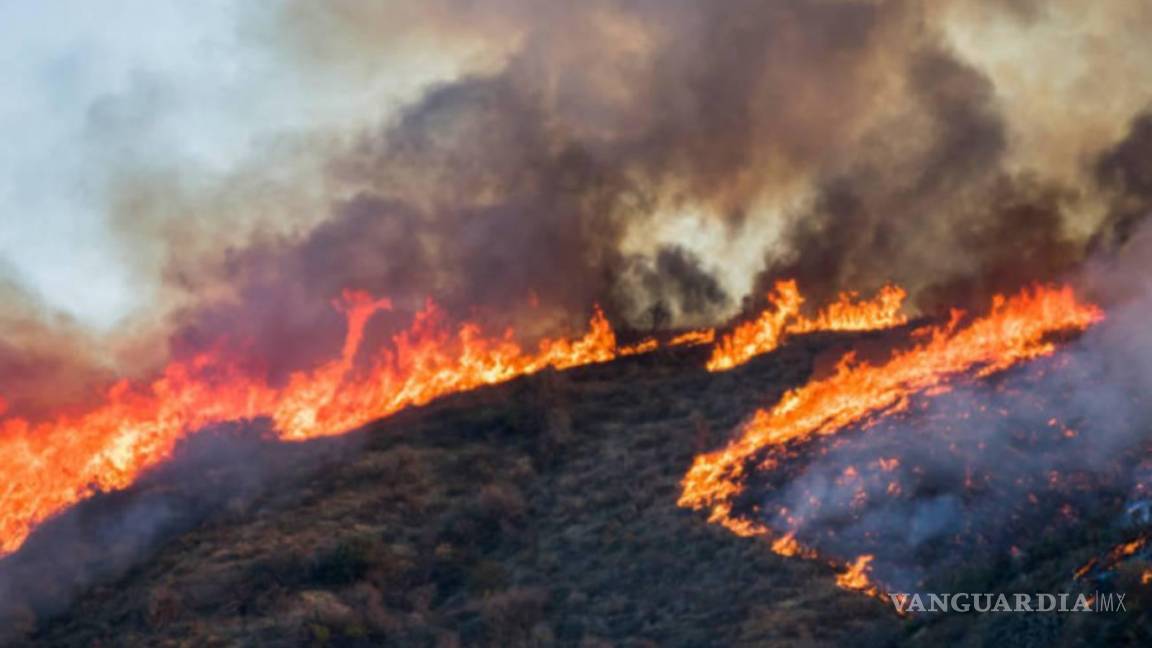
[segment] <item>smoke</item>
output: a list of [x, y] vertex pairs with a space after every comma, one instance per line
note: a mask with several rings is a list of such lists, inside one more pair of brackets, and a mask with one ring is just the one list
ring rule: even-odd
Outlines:
[[1106, 220], [1093, 239], [1094, 246], [1106, 250], [1115, 249], [1129, 240], [1137, 228], [1152, 211], [1152, 171], [1149, 167], [1148, 161], [1152, 155], [1152, 113], [1146, 112], [1134, 118], [1124, 139], [1097, 159], [1094, 171], [1099, 184], [1110, 192], [1112, 200], [1111, 207]]
[[0, 416], [36, 417], [45, 415], [62, 407], [73, 407], [87, 402], [98, 389], [113, 377], [111, 363], [95, 351], [94, 340], [81, 325], [65, 315], [47, 310], [18, 284], [0, 274], [0, 300], [5, 306], [0, 315], [0, 377], [4, 377], [4, 388], [0, 395]]
[[1062, 348], [1054, 357], [1016, 368], [990, 379], [959, 382], [947, 394], [917, 397], [906, 412], [869, 423], [796, 451], [796, 459], [772, 473], [756, 476], [745, 506], [756, 506], [778, 533], [794, 532], [797, 539], [828, 555], [850, 560], [861, 554], [873, 554], [872, 574], [882, 586], [899, 592], [946, 587], [959, 572], [988, 568], [1011, 557], [1023, 561], [1039, 544], [1070, 538], [1085, 528], [1115, 528], [1129, 522], [1122, 517], [1125, 505], [1147, 497], [1148, 433], [1152, 405], [1145, 396], [1152, 387], [1152, 343], [1145, 324], [1152, 313], [1152, 289], [1143, 260], [1152, 248], [1152, 227], [1143, 226], [1116, 253], [1091, 264], [1081, 280], [1112, 302], [1106, 320]]
[[1082, 256], [1080, 246], [1063, 232], [1066, 215], [1075, 196], [1072, 190], [1028, 174], [1014, 174], [1003, 168], [1008, 146], [1006, 128], [996, 104], [993, 86], [985, 76], [944, 49], [929, 48], [912, 54], [904, 71], [915, 113], [909, 117], [924, 124], [887, 123], [865, 136], [872, 143], [843, 170], [837, 170], [820, 180], [810, 207], [797, 212], [785, 237], [786, 255], [768, 259], [761, 284], [791, 276], [823, 296], [844, 286], [872, 287], [889, 280], [906, 286], [930, 313], [942, 306], [968, 306], [985, 302], [992, 293], [1012, 290], [1027, 282], [1054, 279], [1073, 268]]
[[[271, 347], [281, 346], [279, 331], [309, 339], [335, 330], [325, 304], [342, 287], [366, 289], [411, 305], [431, 296], [458, 317], [479, 306], [508, 320], [582, 319], [597, 302], [615, 319], [642, 326], [657, 305], [670, 304], [674, 324], [719, 318], [730, 302], [723, 288], [700, 267], [699, 252], [675, 244], [659, 246], [648, 254], [622, 249], [625, 235], [641, 227], [658, 227], [660, 210], [690, 203], [708, 205], [724, 221], [742, 222], [755, 199], [805, 167], [822, 162], [843, 148], [854, 119], [790, 108], [789, 93], [807, 93], [812, 106], [844, 107], [866, 102], [880, 53], [876, 41], [903, 19], [903, 10], [864, 5], [836, 8], [820, 4], [777, 7], [754, 4], [718, 9], [694, 5], [594, 3], [555, 7], [540, 16], [526, 7], [508, 5], [490, 30], [516, 25], [523, 43], [498, 70], [435, 87], [382, 128], [364, 134], [348, 152], [332, 160], [333, 174], [351, 195], [334, 203], [320, 226], [300, 236], [275, 236], [230, 250], [223, 261], [206, 265], [199, 255], [171, 259], [168, 274], [183, 279], [182, 290], [208, 295], [220, 285], [234, 298], [228, 303], [195, 304], [177, 317], [181, 340], [190, 330], [226, 331], [241, 338], [265, 337]], [[365, 24], [318, 21], [322, 29], [370, 29], [384, 19]], [[452, 22], [431, 8], [427, 20]], [[341, 33], [303, 34], [324, 41]], [[454, 30], [437, 22], [415, 28]], [[522, 312], [530, 301], [540, 305], [530, 316]], [[814, 29], [825, 33], [818, 40], [805, 36]]]
[[[654, 299], [645, 314], [652, 318], [653, 328], [661, 328], [670, 319], [683, 323], [713, 321], [716, 313], [728, 307], [731, 299], [717, 280], [702, 267], [702, 261], [692, 252], [681, 247], [673, 245], [661, 248], [653, 261], [644, 256], [634, 255], [630, 258], [631, 264], [626, 270], [639, 287], [629, 289], [634, 292], [642, 291]], [[627, 319], [634, 321], [641, 319], [640, 315], [635, 314]]]
[[[442, 0], [417, 9], [340, 2], [326, 8], [292, 6], [279, 17], [293, 54], [318, 74], [336, 65], [343, 71], [437, 39], [475, 49], [478, 62], [459, 79], [434, 85], [393, 117], [328, 152], [327, 180], [334, 198], [312, 225], [279, 231], [273, 224], [249, 238], [204, 253], [172, 244], [164, 268], [186, 304], [171, 321], [179, 341], [227, 334], [256, 341], [258, 357], [289, 339], [331, 340], [339, 330], [326, 304], [336, 290], [353, 287], [388, 295], [411, 308], [431, 296], [455, 316], [489, 315], [497, 326], [516, 322], [534, 333], [578, 322], [598, 302], [616, 322], [646, 329], [656, 310], [668, 309], [667, 325], [692, 325], [728, 317], [748, 286], [726, 286], [731, 238], [764, 237], [761, 261], [742, 270], [755, 298], [778, 278], [794, 277], [817, 299], [845, 289], [868, 291], [889, 280], [906, 285], [924, 312], [987, 303], [989, 296], [1029, 282], [1065, 278], [1082, 263], [1095, 229], [1080, 222], [1113, 187], [1112, 172], [1086, 170], [1072, 180], [1041, 165], [1021, 166], [1014, 136], [1019, 117], [1008, 112], [992, 71], [965, 60], [946, 22], [967, 4], [937, 10], [915, 2], [785, 3], [593, 2], [540, 8], [509, 1], [485, 9]], [[1005, 3], [972, 23], [977, 30], [999, 15], [1025, 27], [1056, 19], [1031, 3]], [[672, 216], [685, 210], [721, 225], [717, 241], [677, 237]], [[1100, 139], [1088, 153], [1104, 160], [1112, 141]]]
[[266, 497], [277, 487], [286, 488], [302, 477], [359, 449], [363, 437], [356, 436], [289, 445], [275, 441], [266, 421], [257, 420], [215, 426], [181, 442], [171, 461], [151, 472], [129, 490], [99, 495], [50, 520], [36, 531], [23, 550], [0, 562], [0, 644], [23, 645], [39, 623], [65, 613], [75, 597], [97, 584], [115, 580], [140, 564], [140, 559], [179, 534], [203, 527], [233, 518], [245, 518], [260, 507], [274, 506]]
[[[848, 288], [868, 292], [887, 280], [904, 284], [924, 311], [986, 303], [988, 295], [1031, 281], [1062, 278], [1082, 262], [1090, 242], [1119, 238], [1141, 211], [1137, 155], [1148, 127], [1080, 128], [1056, 112], [1085, 78], [1132, 66], [1122, 52], [1108, 47], [1084, 57], [1086, 70], [1052, 71], [1062, 94], [1039, 90], [1012, 72], [1027, 56], [991, 60], [973, 39], [999, 43], [1004, 29], [1038, 51], [1049, 51], [1059, 28], [1080, 12], [1096, 21], [1097, 10], [1066, 3], [760, 2], [598, 1], [549, 5], [507, 0], [480, 5], [450, 0], [411, 4], [340, 1], [320, 5], [292, 2], [237, 15], [254, 60], [274, 59], [292, 78], [265, 84], [273, 94], [288, 86], [309, 88], [315, 123], [284, 120], [275, 138], [265, 134], [247, 162], [212, 174], [152, 142], [110, 177], [109, 219], [152, 307], [132, 315], [133, 357], [116, 368], [138, 372], [206, 344], [224, 344], [279, 373], [311, 363], [338, 347], [341, 323], [328, 304], [345, 287], [386, 295], [400, 305], [397, 316], [373, 322], [369, 340], [379, 340], [430, 297], [454, 317], [480, 317], [495, 326], [514, 324], [528, 337], [575, 325], [598, 303], [617, 324], [648, 329], [658, 311], [665, 326], [692, 326], [726, 319], [747, 295], [757, 300], [777, 278], [794, 277], [817, 299]], [[91, 115], [134, 115], [134, 101], [163, 123], [165, 108], [183, 95], [152, 75], [148, 87], [167, 89], [159, 104], [153, 91], [100, 97]], [[1113, 84], [1110, 117], [1141, 99], [1130, 84]], [[1144, 17], [1135, 14], [1084, 29], [1127, 35]], [[395, 83], [409, 94], [377, 92], [388, 71], [426, 80]], [[359, 99], [325, 111], [326, 96], [382, 97], [372, 111]], [[95, 343], [110, 347], [126, 336], [114, 331]], [[129, 136], [123, 124], [98, 140]], [[1057, 130], [1034, 137], [1036, 123]]]

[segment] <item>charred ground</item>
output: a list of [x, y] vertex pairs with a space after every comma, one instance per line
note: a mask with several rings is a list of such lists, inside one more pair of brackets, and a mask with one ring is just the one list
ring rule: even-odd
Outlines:
[[[703, 371], [704, 349], [680, 349], [557, 373], [549, 372], [433, 402], [335, 440], [285, 446], [262, 438], [259, 423], [196, 436], [173, 463], [128, 491], [95, 498], [41, 529], [20, 553], [0, 563], [0, 577], [22, 584], [20, 604], [6, 606], [8, 638], [14, 645], [502, 645], [815, 645], [965, 642], [977, 645], [1011, 636], [1019, 646], [1147, 638], [1150, 602], [1130, 599], [1127, 615], [999, 615], [962, 615], [903, 621], [882, 601], [837, 589], [829, 566], [777, 556], [758, 538], [740, 538], [676, 506], [680, 480], [696, 453], [718, 446], [742, 419], [826, 367], [848, 347], [886, 347], [904, 336], [898, 332], [808, 335], [725, 375]], [[1111, 526], [1088, 525], [1018, 559], [968, 566], [956, 581], [971, 591], [1066, 591], [1075, 566], [1110, 547], [1122, 533]], [[1116, 587], [1139, 591], [1140, 564], [1126, 564], [1108, 574]]]

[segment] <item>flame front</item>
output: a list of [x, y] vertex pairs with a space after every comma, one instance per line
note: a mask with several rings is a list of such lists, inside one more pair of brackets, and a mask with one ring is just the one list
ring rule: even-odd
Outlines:
[[158, 379], [145, 387], [121, 382], [109, 389], [104, 404], [85, 414], [34, 424], [16, 417], [0, 421], [0, 475], [0, 557], [18, 549], [37, 524], [95, 492], [126, 488], [145, 471], [169, 458], [178, 442], [190, 432], [213, 423], [269, 416], [281, 438], [289, 441], [338, 434], [412, 405], [419, 405], [446, 394], [502, 382], [549, 367], [560, 369], [610, 360], [618, 355], [614, 330], [597, 308], [584, 335], [576, 339], [544, 339], [534, 353], [521, 348], [510, 329], [503, 336], [485, 337], [476, 323], [448, 327], [442, 313], [431, 302], [417, 314], [410, 328], [393, 337], [393, 346], [372, 357], [369, 370], [357, 370], [354, 366], [368, 318], [391, 303], [348, 290], [336, 305], [347, 318], [347, 332], [340, 356], [312, 370], [294, 373], [283, 388], [274, 388], [263, 379], [249, 375], [219, 353], [205, 352], [185, 362], [172, 362]]
[[814, 318], [807, 318], [800, 313], [804, 300], [795, 281], [777, 281], [774, 293], [767, 296], [770, 304], [755, 320], [737, 326], [717, 343], [707, 364], [708, 371], [722, 371], [731, 369], [746, 362], [755, 356], [769, 352], [780, 346], [788, 335], [822, 331], [856, 331], [880, 329], [905, 324], [908, 318], [901, 312], [906, 293], [901, 287], [885, 285], [872, 300], [861, 301], [855, 293], [842, 293], [837, 301], [820, 310]]
[[[348, 330], [339, 356], [315, 368], [293, 373], [283, 387], [272, 387], [264, 377], [254, 377], [220, 352], [206, 351], [186, 361], [170, 363], [159, 378], [146, 386], [120, 381], [109, 390], [104, 404], [86, 413], [35, 424], [19, 418], [0, 419], [0, 473], [6, 478], [0, 489], [0, 558], [18, 549], [37, 524], [96, 492], [126, 488], [144, 472], [169, 458], [180, 440], [192, 431], [217, 422], [269, 417], [281, 439], [303, 440], [342, 433], [407, 407], [423, 404], [439, 396], [502, 382], [548, 368], [563, 369], [650, 352], [662, 346], [688, 346], [712, 343], [716, 334], [714, 328], [684, 332], [663, 343], [651, 337], [629, 346], [618, 346], [614, 331], [602, 312], [597, 308], [584, 335], [575, 339], [544, 339], [534, 353], [523, 349], [510, 329], [501, 336], [486, 336], [476, 323], [449, 326], [442, 312], [431, 302], [415, 316], [411, 327], [392, 337], [392, 345], [370, 357], [368, 370], [356, 367], [366, 324], [376, 312], [391, 309], [390, 301], [347, 290], [334, 305], [345, 315]], [[896, 321], [903, 290], [886, 288], [875, 302], [858, 303], [848, 294], [810, 320], [797, 316], [802, 299], [793, 281], [779, 283], [780, 305], [789, 333], [829, 328], [866, 328]], [[714, 355], [746, 338], [763, 341], [749, 326], [738, 329], [714, 349]], [[749, 351], [741, 341], [742, 361], [766, 349], [763, 344]]]
[[[1096, 307], [1079, 302], [1069, 288], [1035, 287], [1010, 298], [997, 296], [988, 315], [961, 326], [962, 314], [956, 311], [948, 324], [914, 333], [925, 340], [911, 349], [895, 353], [884, 365], [858, 364], [851, 354], [843, 358], [832, 376], [811, 382], [787, 393], [773, 408], [758, 410], [740, 430], [738, 436], [723, 449], [696, 457], [682, 484], [681, 507], [709, 510], [709, 521], [722, 525], [739, 535], [774, 535], [764, 524], [735, 515], [732, 509], [750, 471], [773, 469], [784, 446], [836, 433], [845, 427], [906, 409], [913, 394], [944, 388], [949, 379], [968, 372], [982, 377], [1029, 359], [1051, 354], [1055, 349], [1051, 333], [1083, 330], [1103, 317]], [[795, 529], [786, 529], [773, 543], [772, 548], [779, 554], [813, 556], [814, 552], [802, 546], [794, 537]], [[866, 562], [857, 561], [843, 578], [851, 580], [854, 589], [868, 589], [865, 573]], [[795, 302], [777, 301], [777, 314]], [[895, 291], [882, 303], [899, 303]], [[791, 293], [785, 290], [780, 293], [786, 300]]]
[[860, 591], [874, 594], [875, 590], [870, 581], [867, 574], [870, 564], [874, 557], [871, 555], [861, 555], [849, 566], [845, 572], [837, 575], [836, 580], [837, 585], [845, 589]]

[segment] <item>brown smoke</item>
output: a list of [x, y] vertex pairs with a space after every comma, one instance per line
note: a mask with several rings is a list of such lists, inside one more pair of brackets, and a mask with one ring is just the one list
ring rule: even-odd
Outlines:
[[[725, 319], [745, 295], [715, 271], [751, 278], [753, 299], [778, 277], [793, 276], [816, 298], [844, 289], [870, 290], [889, 280], [904, 284], [924, 311], [986, 302], [987, 294], [1072, 273], [1090, 248], [1115, 245], [1152, 204], [1141, 152], [1150, 148], [1147, 117], [1125, 126], [1140, 96], [1114, 74], [1142, 69], [1092, 31], [1115, 32], [1138, 59], [1141, 12], [1120, 1], [1114, 14], [1081, 3], [804, 0], [800, 2], [651, 0], [532, 3], [523, 1], [378, 3], [338, 0], [321, 4], [301, 2], [253, 13], [249, 32], [275, 55], [293, 61], [317, 92], [349, 91], [402, 63], [417, 66], [421, 52], [452, 52], [460, 70], [404, 105], [341, 131], [291, 132], [228, 178], [197, 182], [166, 171], [135, 172], [119, 184], [113, 215], [143, 274], [163, 277], [156, 299], [166, 314], [170, 349], [178, 354], [221, 342], [278, 373], [330, 356], [339, 344], [341, 320], [329, 303], [344, 287], [390, 296], [398, 309], [373, 321], [368, 341], [375, 342], [431, 297], [452, 315], [517, 326], [528, 336], [580, 321], [597, 302], [618, 323], [646, 329], [661, 309], [669, 326]], [[1021, 36], [1012, 46], [1052, 52], [1050, 33], [1082, 16], [1086, 36], [1080, 72], [1052, 69], [1050, 85], [1031, 81], [994, 57], [975, 61], [971, 41], [1000, 45], [1003, 31]], [[673, 213], [696, 212], [721, 234], [690, 241], [671, 228]], [[734, 269], [728, 246], [740, 236], [763, 241], [762, 265]], [[1083, 86], [1085, 109], [1065, 100]]]
[[0, 314], [0, 378], [4, 389], [0, 393], [0, 414], [33, 418], [44, 416], [62, 407], [67, 408], [87, 402], [113, 376], [108, 363], [95, 352], [94, 340], [83, 328], [66, 316], [48, 311], [38, 304], [38, 300], [10, 280], [0, 277], [0, 303], [5, 304]]

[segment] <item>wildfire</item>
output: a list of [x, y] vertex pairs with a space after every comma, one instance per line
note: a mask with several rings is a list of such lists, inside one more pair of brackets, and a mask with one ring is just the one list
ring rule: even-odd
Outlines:
[[[276, 387], [236, 365], [220, 352], [206, 351], [186, 361], [170, 363], [156, 380], [144, 386], [121, 381], [108, 390], [104, 404], [86, 413], [34, 424], [20, 418], [0, 419], [0, 473], [6, 477], [0, 489], [0, 557], [18, 549], [35, 525], [96, 492], [126, 488], [144, 472], [168, 459], [179, 441], [192, 431], [214, 423], [269, 417], [280, 439], [301, 440], [339, 434], [407, 407], [423, 404], [439, 396], [502, 382], [546, 368], [564, 369], [653, 351], [661, 346], [705, 345], [715, 340], [714, 328], [684, 332], [663, 343], [654, 337], [621, 347], [606, 317], [597, 308], [584, 335], [576, 339], [544, 339], [534, 352], [522, 348], [511, 329], [500, 336], [486, 336], [475, 322], [452, 327], [431, 301], [415, 316], [410, 328], [392, 337], [392, 345], [371, 357], [366, 370], [358, 362], [366, 323], [378, 311], [391, 309], [390, 301], [349, 290], [334, 305], [346, 316], [347, 331], [340, 355], [314, 369], [293, 373], [283, 387]], [[811, 320], [796, 316], [802, 300], [793, 282], [782, 282], [777, 289], [787, 309], [787, 331], [865, 327], [871, 322], [893, 320], [904, 292], [886, 288], [875, 303], [857, 302], [847, 294]], [[733, 334], [744, 337], [755, 332], [747, 324]]]
[[768, 295], [769, 305], [755, 320], [739, 325], [717, 343], [707, 364], [707, 369], [714, 372], [728, 370], [746, 362], [753, 357], [770, 351], [780, 346], [787, 335], [826, 330], [850, 331], [887, 328], [905, 323], [908, 319], [901, 311], [906, 292], [900, 287], [885, 285], [872, 300], [861, 301], [855, 293], [847, 292], [840, 295], [837, 301], [820, 310], [813, 319], [803, 316], [800, 311], [804, 301], [795, 281], [778, 281], [773, 293]]
[[[1073, 579], [1080, 579], [1094, 570], [1109, 571], [1125, 559], [1143, 550], [1148, 545], [1149, 537], [1141, 536], [1130, 541], [1122, 543], [1112, 548], [1105, 556], [1092, 558], [1075, 570]], [[1145, 571], [1141, 577], [1142, 584], [1147, 584], [1152, 578], [1152, 571]]]
[[[895, 353], [886, 363], [877, 365], [858, 363], [850, 353], [844, 357], [831, 377], [811, 382], [787, 393], [773, 408], [758, 410], [724, 449], [697, 456], [682, 483], [681, 507], [709, 510], [709, 521], [720, 524], [741, 535], [773, 535], [766, 526], [733, 515], [734, 504], [751, 470], [770, 470], [777, 462], [774, 455], [785, 450], [786, 445], [836, 433], [847, 426], [907, 409], [912, 395], [939, 392], [950, 379], [965, 374], [985, 376], [1024, 361], [1053, 353], [1055, 345], [1049, 338], [1056, 332], [1083, 330], [1103, 317], [1099, 308], [1079, 302], [1069, 288], [1034, 287], [1009, 298], [996, 296], [989, 313], [962, 326], [963, 314], [955, 311], [948, 324], [918, 331], [915, 336], [923, 341], [911, 349]], [[802, 547], [790, 529], [773, 542], [773, 549], [784, 555], [806, 554], [811, 551]], [[837, 579], [842, 585], [860, 583], [871, 556], [859, 557], [851, 570]], [[795, 294], [785, 289], [777, 303], [776, 315], [793, 307]], [[897, 305], [903, 293], [890, 292], [877, 303]]]
[[0, 557], [18, 549], [35, 525], [95, 492], [126, 488], [144, 472], [170, 457], [179, 440], [197, 429], [217, 422], [270, 417], [281, 439], [300, 440], [341, 433], [409, 406], [422, 404], [446, 394], [501, 382], [549, 367], [560, 369], [610, 360], [619, 354], [614, 331], [602, 313], [596, 309], [584, 336], [574, 339], [544, 339], [534, 352], [521, 348], [510, 329], [503, 336], [485, 337], [476, 323], [450, 327], [432, 302], [416, 315], [410, 328], [394, 336], [391, 347], [374, 354], [367, 369], [357, 367], [365, 325], [375, 312], [391, 308], [389, 301], [348, 290], [336, 305], [348, 320], [345, 340], [340, 356], [314, 369], [293, 374], [283, 388], [273, 388], [261, 377], [252, 377], [219, 353], [205, 352], [186, 362], [173, 362], [149, 385], [114, 384], [102, 405], [86, 413], [36, 424], [15, 417], [0, 422], [0, 547]]
[[836, 580], [837, 585], [845, 589], [868, 592], [874, 589], [867, 575], [867, 572], [874, 557], [871, 555], [861, 555], [851, 564], [845, 572], [837, 575]]
[[668, 343], [669, 346], [692, 346], [704, 344], [712, 344], [715, 338], [715, 330], [710, 328], [708, 329], [694, 330], [685, 332], [674, 337]]

